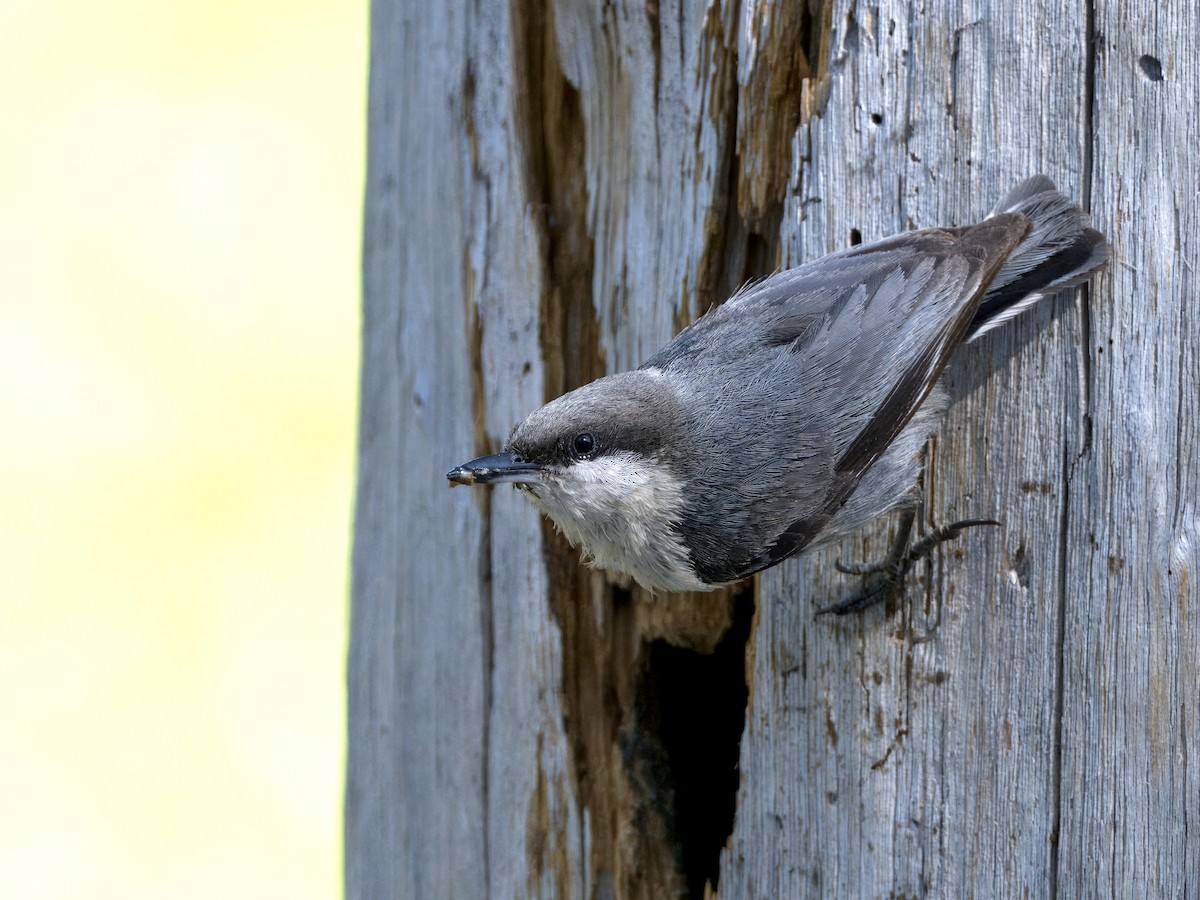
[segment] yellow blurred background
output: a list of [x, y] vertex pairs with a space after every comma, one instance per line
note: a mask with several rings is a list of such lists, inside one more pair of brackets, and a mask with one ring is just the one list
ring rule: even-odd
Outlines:
[[7, 898], [328, 897], [340, 894], [340, 822], [344, 727], [343, 670], [356, 396], [360, 224], [368, 5], [316, 0], [236, 2], [16, 2], [0, 0], [0, 503], [0, 896]]

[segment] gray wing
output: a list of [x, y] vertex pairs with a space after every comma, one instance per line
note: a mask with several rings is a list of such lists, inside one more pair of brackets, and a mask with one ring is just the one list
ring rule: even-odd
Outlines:
[[671, 463], [692, 479], [683, 532], [694, 536], [691, 552], [697, 569], [710, 584], [731, 581], [774, 564], [807, 546], [851, 495], [865, 473], [904, 428], [938, 379], [955, 348], [964, 340], [988, 285], [1027, 232], [1029, 221], [1021, 215], [997, 215], [974, 227], [911, 232], [837, 253], [750, 286], [696, 322], [644, 365], [666, 372], [677, 392], [693, 394], [687, 407], [697, 411], [691, 430], [699, 445], [674, 449]]

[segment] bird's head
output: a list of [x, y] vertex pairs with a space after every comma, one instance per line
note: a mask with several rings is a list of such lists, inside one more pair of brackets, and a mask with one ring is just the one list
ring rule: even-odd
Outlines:
[[684, 507], [684, 481], [674, 464], [689, 426], [685, 408], [668, 378], [656, 369], [643, 369], [602, 378], [565, 395], [528, 415], [512, 432], [502, 453], [471, 460], [447, 473], [451, 484], [513, 484], [525, 491], [574, 545], [581, 546], [595, 564], [633, 576], [645, 586], [682, 590], [702, 589], [689, 564], [677, 531]]

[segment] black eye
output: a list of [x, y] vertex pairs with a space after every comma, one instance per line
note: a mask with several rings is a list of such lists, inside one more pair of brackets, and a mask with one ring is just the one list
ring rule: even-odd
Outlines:
[[589, 457], [596, 451], [596, 441], [594, 436], [590, 433], [585, 432], [577, 435], [574, 439], [572, 446], [573, 454], [578, 458], [584, 459]]

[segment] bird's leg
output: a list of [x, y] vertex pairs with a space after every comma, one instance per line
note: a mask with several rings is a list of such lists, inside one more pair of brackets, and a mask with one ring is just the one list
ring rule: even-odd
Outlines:
[[875, 577], [870, 580], [862, 593], [847, 600], [818, 610], [817, 615], [832, 613], [838, 615], [862, 611], [891, 598], [903, 585], [906, 576], [912, 565], [927, 557], [938, 544], [956, 538], [965, 528], [983, 525], [1000, 525], [998, 521], [990, 519], [974, 519], [962, 520], [935, 528], [920, 540], [908, 545], [915, 519], [915, 509], [904, 511], [896, 537], [888, 554], [881, 563], [847, 565], [836, 560], [835, 565], [843, 573]]
[[834, 562], [835, 567], [843, 574], [865, 576], [894, 569], [902, 564], [903, 559], [906, 554], [915, 519], [915, 509], [909, 508], [904, 511], [901, 517], [897, 534], [887, 555], [883, 560], [873, 563], [844, 563], [839, 559]]
[[[888, 599], [902, 582], [911, 563], [907, 561], [908, 545], [915, 519], [915, 509], [909, 508], [902, 515], [896, 536], [888, 553], [882, 561], [871, 564], [843, 564], [840, 560], [834, 561], [838, 571], [848, 574], [864, 576], [866, 583], [862, 592], [842, 602], [819, 609], [817, 615], [830, 614], [843, 615], [864, 610]], [[867, 582], [867, 576], [877, 576]]]

